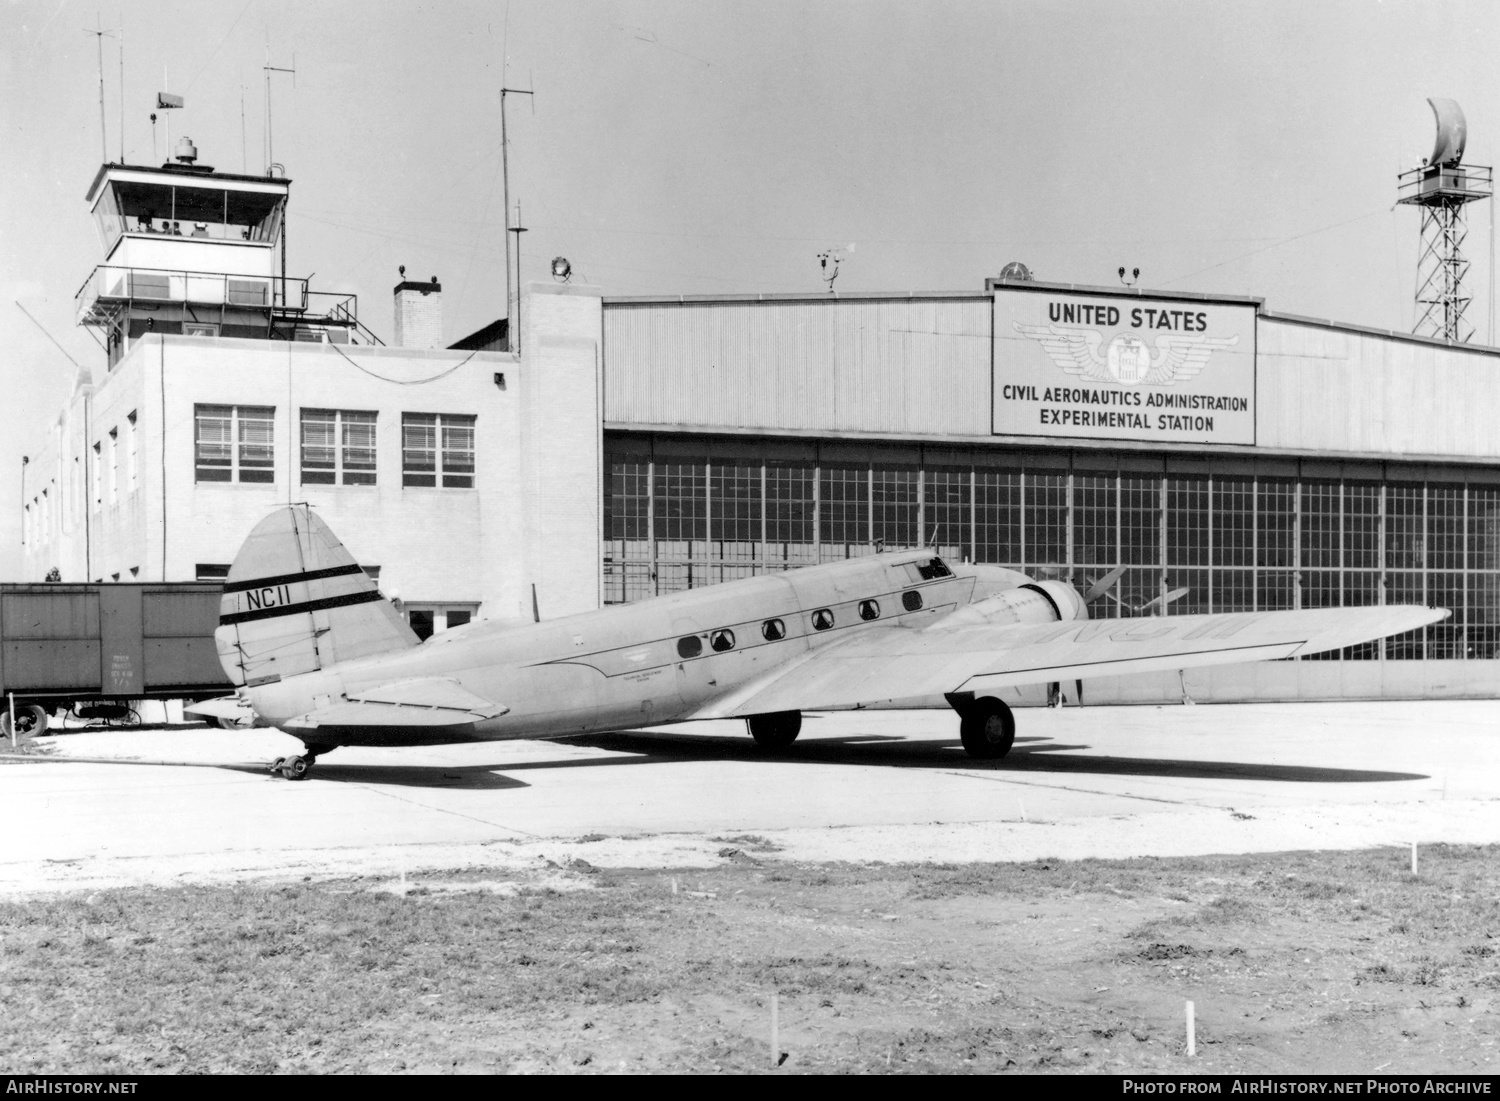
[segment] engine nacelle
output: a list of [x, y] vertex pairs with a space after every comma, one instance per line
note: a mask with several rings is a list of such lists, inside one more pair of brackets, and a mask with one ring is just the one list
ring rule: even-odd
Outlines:
[[1027, 583], [975, 602], [958, 610], [944, 620], [944, 625], [964, 623], [1017, 624], [1044, 623], [1089, 618], [1086, 604], [1077, 591], [1064, 582], [1050, 580]]

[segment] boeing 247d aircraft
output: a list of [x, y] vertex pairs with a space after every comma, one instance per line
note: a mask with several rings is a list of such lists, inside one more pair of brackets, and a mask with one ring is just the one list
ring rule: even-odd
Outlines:
[[479, 621], [420, 641], [321, 519], [302, 504], [272, 513], [254, 529], [229, 570], [216, 640], [223, 667], [262, 725], [273, 726], [302, 740], [306, 751], [270, 766], [288, 779], [302, 779], [317, 757], [341, 745], [405, 746], [516, 738], [547, 738], [703, 719], [744, 718], [754, 741], [771, 748], [788, 747], [799, 734], [802, 713], [942, 696], [957, 711], [962, 745], [976, 759], [1003, 758], [1015, 739], [1015, 719], [1000, 692], [1021, 685], [1289, 657], [1335, 649], [1421, 627], [1447, 617], [1447, 610], [1396, 606], [1090, 620], [1086, 600], [1071, 586], [994, 566], [949, 564], [929, 550], [890, 553], [746, 579], [557, 619]]

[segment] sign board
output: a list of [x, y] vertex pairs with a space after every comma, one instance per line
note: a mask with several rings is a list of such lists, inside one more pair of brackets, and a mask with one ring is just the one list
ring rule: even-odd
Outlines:
[[1028, 290], [998, 287], [994, 292], [993, 407], [993, 434], [1158, 442], [1251, 444], [1255, 443], [1255, 305], [1249, 304], [1077, 293], [1040, 287]]

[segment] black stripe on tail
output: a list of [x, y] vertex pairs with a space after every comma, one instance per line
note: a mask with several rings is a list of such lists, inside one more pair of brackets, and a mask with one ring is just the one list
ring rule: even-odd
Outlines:
[[378, 590], [326, 598], [298, 603], [255, 609], [247, 611], [222, 615], [219, 625], [224, 626], [278, 617], [378, 601], [385, 599]]

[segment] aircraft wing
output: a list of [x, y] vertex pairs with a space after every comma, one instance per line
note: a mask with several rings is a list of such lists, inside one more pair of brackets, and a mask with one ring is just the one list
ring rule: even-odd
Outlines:
[[1412, 630], [1448, 617], [1449, 611], [1415, 606], [1373, 607], [1067, 621], [1044, 624], [956, 624], [946, 628], [942, 620], [923, 628], [891, 627], [856, 633], [848, 639], [809, 652], [711, 701], [690, 717], [699, 719], [737, 717], [788, 710], [839, 709], [925, 696], [984, 691], [1019, 685], [1274, 659], [1326, 651]]
[[349, 693], [342, 699], [281, 724], [285, 730], [308, 730], [323, 727], [442, 727], [464, 725], [505, 714], [510, 709], [467, 690], [454, 679], [433, 677], [405, 680]]

